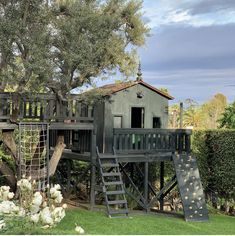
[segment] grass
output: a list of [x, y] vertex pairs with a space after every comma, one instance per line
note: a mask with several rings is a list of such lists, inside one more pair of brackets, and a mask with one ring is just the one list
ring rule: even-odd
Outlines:
[[48, 229], [47, 230], [34, 227], [25, 229], [24, 226], [10, 229], [4, 233], [7, 234], [76, 234], [75, 230], [75, 223], [83, 227], [86, 234], [130, 234], [134, 235], [143, 234], [183, 234], [187, 235], [198, 234], [235, 234], [235, 217], [220, 215], [210, 215], [210, 220], [207, 222], [198, 222], [190, 223], [186, 222], [181, 218], [172, 217], [160, 215], [132, 213], [130, 218], [122, 218], [110, 219], [102, 212], [93, 212], [80, 209], [75, 209], [71, 210], [67, 210], [65, 217], [56, 228]]

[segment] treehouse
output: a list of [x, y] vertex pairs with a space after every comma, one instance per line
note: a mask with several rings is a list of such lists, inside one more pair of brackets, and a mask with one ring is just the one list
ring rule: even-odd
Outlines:
[[[138, 78], [135, 82], [122, 83], [104, 86], [99, 89], [100, 97], [93, 105], [86, 102], [81, 95], [70, 95], [66, 101], [60, 101], [54, 94], [40, 94], [30, 95], [24, 94], [0, 93], [0, 125], [3, 135], [3, 142], [11, 153], [20, 169], [20, 174], [32, 177], [44, 183], [49, 183], [49, 177], [55, 174], [59, 162], [64, 161], [64, 167], [58, 176], [67, 187], [65, 193], [69, 191], [72, 173], [71, 164], [73, 160], [81, 161], [88, 163], [88, 168], [83, 172], [90, 173], [89, 190], [90, 209], [94, 209], [96, 202], [96, 196], [101, 192], [105, 201], [108, 215], [112, 217], [128, 215], [128, 208], [126, 196], [131, 198], [146, 211], [150, 211], [156, 202], [160, 202], [160, 207], [163, 211], [164, 199], [174, 187], [178, 186], [182, 201], [185, 219], [189, 221], [202, 221], [208, 219], [207, 211], [201, 183], [195, 157], [191, 156], [190, 143], [191, 131], [183, 129], [173, 130], [167, 129], [168, 113], [168, 103], [173, 97], [157, 89]], [[158, 162], [160, 166], [160, 190], [156, 191], [149, 181], [149, 165], [153, 162]], [[164, 177], [164, 162], [172, 162], [175, 169], [175, 174], [167, 183]], [[13, 139], [13, 132], [17, 128], [19, 139], [16, 144]], [[139, 183], [135, 182], [134, 175], [138, 175]], [[79, 178], [83, 179], [83, 173], [79, 173]]]
[[168, 101], [174, 98], [158, 89], [157, 89], [140, 79], [136, 81], [106, 85], [97, 89], [91, 91], [88, 93], [100, 93], [103, 99], [100, 100], [96, 105], [97, 119], [96, 123], [97, 127], [97, 145], [102, 152], [108, 152], [112, 151], [113, 128], [117, 129], [143, 128], [151, 129], [160, 128], [167, 128], [168, 122]]

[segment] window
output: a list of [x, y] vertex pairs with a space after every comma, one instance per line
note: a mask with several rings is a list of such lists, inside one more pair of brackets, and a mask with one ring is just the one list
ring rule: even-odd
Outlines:
[[159, 117], [153, 117], [153, 128], [161, 128], [161, 118]]
[[122, 128], [122, 116], [114, 116], [114, 128]]

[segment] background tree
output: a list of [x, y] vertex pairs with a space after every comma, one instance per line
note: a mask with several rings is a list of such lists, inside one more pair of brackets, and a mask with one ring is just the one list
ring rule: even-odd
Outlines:
[[233, 104], [228, 105], [225, 109], [225, 110], [222, 115], [221, 119], [219, 120], [220, 128], [222, 128], [235, 129], [235, 102], [231, 103]]
[[205, 114], [204, 117], [202, 126], [208, 129], [214, 129], [218, 128], [219, 124], [219, 122], [218, 121], [224, 111], [225, 108], [227, 104], [227, 97], [222, 94], [218, 93], [210, 100], [204, 104], [202, 106], [202, 113]]
[[[72, 0], [53, 0], [49, 2], [44, 0], [16, 0], [12, 1], [2, 0], [0, 2], [0, 92], [9, 89], [15, 92], [12, 121], [16, 121], [19, 107], [17, 94], [27, 92], [50, 91], [57, 95], [58, 100], [64, 101], [71, 90], [85, 84], [91, 84], [95, 78], [106, 75], [118, 69], [123, 74], [127, 76], [131, 75], [137, 68], [137, 57], [136, 48], [143, 45], [149, 30], [143, 22], [141, 12], [141, 1], [127, 0], [109, 0], [105, 1], [91, 0], [84, 0], [80, 1]], [[3, 141], [13, 158], [15, 164], [19, 163], [17, 152], [17, 147], [14, 138], [13, 130], [7, 130], [2, 133]], [[61, 148], [57, 158], [58, 161], [64, 148], [63, 139], [63, 134], [58, 139]], [[0, 167], [0, 172], [6, 172], [7, 167], [2, 160]], [[8, 176], [14, 176], [9, 167]], [[12, 178], [10, 185], [13, 186], [15, 184]]]

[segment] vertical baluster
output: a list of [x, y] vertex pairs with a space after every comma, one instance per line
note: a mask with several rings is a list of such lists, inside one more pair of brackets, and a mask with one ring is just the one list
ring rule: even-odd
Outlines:
[[23, 102], [23, 108], [24, 106], [23, 111], [23, 118], [26, 118], [27, 116], [27, 102], [25, 99]]
[[117, 148], [117, 136], [114, 130], [113, 143], [115, 151]]
[[125, 141], [124, 139], [124, 149], [127, 150], [128, 150], [128, 142], [129, 134], [125, 134], [124, 137]]
[[33, 101], [29, 100], [28, 103], [28, 115], [31, 119], [32, 115], [32, 107]]
[[149, 134], [146, 134], [145, 137], [145, 149], [148, 150], [149, 150]]
[[140, 137], [140, 149], [143, 150], [144, 148], [144, 134], [141, 134]]
[[122, 146], [122, 134], [119, 134], [119, 150], [121, 151], [123, 149]]

